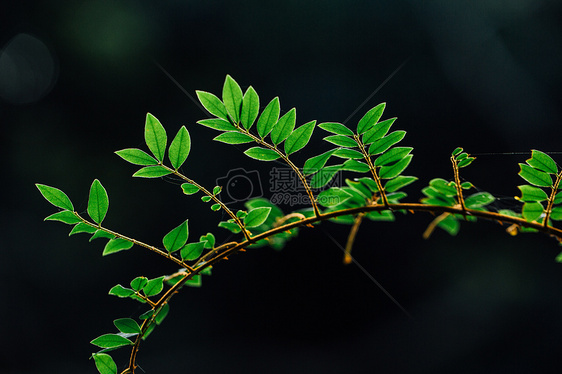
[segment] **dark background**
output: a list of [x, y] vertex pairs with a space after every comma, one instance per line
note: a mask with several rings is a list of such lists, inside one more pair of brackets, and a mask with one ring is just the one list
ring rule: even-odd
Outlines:
[[[404, 65], [347, 123], [352, 127], [368, 109], [386, 100], [385, 118], [400, 117], [393, 128], [409, 132], [402, 144], [413, 146], [415, 156], [406, 174], [421, 178], [407, 189], [410, 201], [418, 201], [421, 189], [434, 177], [452, 178], [448, 156], [459, 145], [479, 159], [462, 174], [479, 188], [503, 197], [496, 206], [510, 208], [518, 191], [518, 167], [529, 155], [485, 155], [481, 153], [527, 152], [530, 148], [560, 153], [562, 64], [562, 4], [558, 1], [423, 1], [394, 1], [261, 1], [239, 2], [181, 1], [76, 1], [3, 3], [0, 13], [0, 94], [2, 171], [1, 246], [0, 373], [95, 373], [89, 340], [114, 330], [111, 320], [141, 314], [138, 303], [106, 295], [117, 282], [126, 285], [135, 275], [154, 277], [177, 270], [141, 247], [102, 258], [102, 240], [88, 244], [86, 235], [66, 236], [71, 227], [41, 220], [56, 210], [39, 195], [33, 183], [51, 184], [67, 192], [80, 212], [86, 210], [88, 189], [94, 177], [100, 179], [110, 194], [110, 208], [105, 226], [157, 246], [166, 232], [189, 217], [191, 240], [210, 231], [222, 242], [228, 238], [225, 230], [216, 227], [219, 217], [197, 198], [184, 196], [176, 183], [129, 178], [136, 169], [112, 154], [117, 149], [143, 146], [143, 125], [148, 110], [160, 119], [172, 137], [181, 125], [186, 125], [194, 142], [184, 172], [207, 187], [236, 167], [258, 171], [267, 194], [269, 164], [247, 159], [241, 152], [247, 148], [211, 142], [216, 133], [195, 123], [206, 116], [162, 71], [159, 64], [192, 96], [197, 88], [220, 95], [225, 75], [230, 73], [245, 90], [251, 84], [260, 95], [262, 106], [278, 94], [284, 112], [296, 105], [299, 125], [311, 120], [344, 122], [399, 66]], [[536, 235], [510, 237], [496, 223], [463, 224], [456, 239], [439, 230], [426, 242], [420, 237], [432, 216], [421, 213], [398, 217], [395, 223], [365, 223], [360, 229], [354, 251], [355, 259], [409, 312], [410, 319], [356, 265], [342, 266], [342, 252], [329, 236], [344, 245], [348, 228], [329, 223], [313, 230], [306, 229], [280, 253], [266, 247], [236, 256], [216, 266], [201, 289], [187, 289], [174, 299], [167, 320], [140, 349], [139, 363], [147, 373], [184, 372], [271, 373], [413, 372], [420, 373], [479, 372], [498, 373], [559, 371], [562, 327], [561, 266], [553, 261], [560, 249], [552, 238]], [[297, 165], [329, 148], [318, 128], [308, 148], [293, 156]], [[122, 370], [127, 352], [114, 354]]]

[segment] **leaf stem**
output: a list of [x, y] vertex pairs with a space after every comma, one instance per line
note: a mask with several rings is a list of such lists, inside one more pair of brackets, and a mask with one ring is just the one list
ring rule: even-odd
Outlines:
[[354, 139], [358, 145], [361, 152], [370, 170], [374, 180], [380, 193], [380, 196], [385, 207], [389, 207], [389, 203], [380, 178], [378, 175], [376, 168], [372, 162], [371, 157], [368, 152], [365, 148], [365, 146], [362, 142], [359, 135], [353, 134]]
[[559, 185], [562, 178], [562, 171], [561, 171], [556, 175], [556, 180], [552, 188], [552, 190], [548, 200], [545, 216], [544, 221], [543, 223], [546, 228], [548, 225], [549, 218], [551, 214], [553, 205], [554, 204], [555, 196], [558, 190]]

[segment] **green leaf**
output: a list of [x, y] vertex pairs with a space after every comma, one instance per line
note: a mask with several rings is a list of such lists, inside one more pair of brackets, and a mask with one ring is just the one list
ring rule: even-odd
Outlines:
[[381, 103], [367, 112], [361, 119], [358, 124], [357, 129], [357, 134], [361, 135], [372, 128], [378, 121], [381, 117], [385, 108], [386, 103]]
[[460, 228], [460, 224], [456, 218], [451, 215], [449, 215], [439, 222], [437, 226], [449, 233], [450, 235], [455, 236], [458, 232]]
[[215, 186], [213, 189], [213, 195], [217, 195], [222, 191], [222, 187], [218, 186]]
[[245, 227], [250, 228], [259, 226], [265, 222], [271, 210], [271, 207], [259, 207], [261, 208], [256, 208], [248, 212], [248, 213], [244, 219], [244, 223]]
[[391, 211], [381, 211], [379, 212], [375, 211], [371, 211], [366, 214], [367, 218], [373, 221], [393, 221], [396, 219]]
[[211, 93], [203, 91], [196, 91], [199, 100], [208, 112], [215, 116], [224, 120], [228, 121], [228, 116], [227, 111], [225, 106], [220, 99]]
[[457, 156], [459, 154], [463, 151], [463, 148], [459, 147], [457, 147], [452, 153], [451, 155], [453, 156]]
[[229, 122], [220, 118], [215, 118], [211, 119], [206, 119], [197, 121], [197, 123], [212, 129], [222, 131], [237, 131], [237, 128]]
[[156, 324], [159, 325], [160, 325], [165, 318], [169, 312], [169, 303], [165, 304], [160, 308], [156, 314], [155, 319]]
[[197, 274], [198, 275], [195, 275], [190, 279], [187, 280], [185, 284], [188, 286], [193, 287], [201, 287], [202, 283], [202, 280], [201, 275]]
[[347, 159], [349, 160], [346, 160], [341, 168], [341, 170], [351, 171], [363, 173], [367, 172], [370, 170], [368, 165], [366, 163], [352, 159]]
[[215, 238], [213, 234], [211, 233], [207, 233], [207, 234], [200, 237], [200, 241], [205, 243], [204, 247], [208, 249], [212, 249], [214, 247], [215, 243]]
[[346, 148], [340, 148], [335, 150], [334, 156], [342, 158], [351, 159], [363, 159], [363, 156], [361, 152], [354, 150]]
[[495, 200], [495, 197], [491, 194], [487, 192], [480, 192], [472, 195], [468, 197], [464, 200], [465, 204], [466, 207], [471, 208], [479, 208], [487, 205], [491, 203]]
[[216, 211], [217, 211], [221, 209], [221, 205], [217, 203], [218, 204], [214, 204], [211, 206], [211, 210]]
[[543, 187], [552, 187], [552, 180], [551, 176], [547, 173], [537, 170], [532, 167], [525, 164], [519, 163], [520, 168], [519, 175], [528, 182], [533, 185]]
[[541, 203], [537, 202], [526, 202], [528, 203], [524, 203], [522, 210], [522, 215], [524, 219], [530, 222], [535, 221], [539, 218], [540, 218], [544, 210], [544, 209]]
[[384, 186], [384, 190], [387, 192], [393, 192], [398, 190], [405, 186], [410, 184], [417, 180], [419, 178], [412, 176], [397, 176], [397, 177], [388, 181]]
[[362, 140], [365, 145], [369, 144], [382, 138], [385, 136], [396, 119], [396, 117], [378, 123], [370, 130], [366, 132], [363, 136]]
[[326, 123], [322, 123], [317, 126], [321, 128], [323, 128], [322, 129], [335, 134], [341, 135], [352, 136], [354, 135], [353, 131], [342, 124], [340, 123], [328, 122]]
[[331, 156], [339, 150], [333, 149], [317, 156], [312, 157], [305, 162], [303, 169], [303, 173], [305, 176], [313, 173], [323, 168], [326, 163]]
[[60, 190], [56, 188], [41, 184], [36, 184], [36, 186], [39, 190], [43, 197], [53, 205], [57, 207], [71, 211], [75, 210], [74, 209], [73, 204], [65, 193]]
[[113, 321], [114, 324], [119, 331], [126, 334], [137, 334], [141, 333], [141, 329], [137, 322], [133, 319], [129, 318], [120, 318], [122, 319], [117, 319]]
[[321, 169], [313, 176], [310, 182], [310, 186], [313, 188], [321, 188], [328, 184], [332, 180], [336, 173], [341, 170], [342, 165], [331, 165], [333, 166], [328, 166]]
[[141, 276], [133, 279], [130, 283], [131, 287], [135, 290], [137, 291], [141, 291], [146, 285], [148, 283], [148, 279], [145, 277]]
[[430, 181], [429, 185], [438, 191], [446, 196], [456, 196], [457, 192], [455, 187], [445, 180], [441, 178], [435, 178]]
[[96, 232], [97, 228], [82, 222], [76, 224], [69, 234], [69, 236], [79, 233], [87, 233], [92, 234]]
[[475, 159], [475, 157], [466, 157], [468, 158], [464, 158], [462, 161], [458, 162], [457, 166], [458, 168], [462, 168], [467, 166], [471, 164]]
[[349, 148], [357, 147], [357, 145], [356, 141], [344, 135], [332, 135], [325, 137], [323, 140], [336, 145], [344, 147], [351, 147]]
[[180, 249], [184, 246], [187, 241], [188, 237], [188, 220], [186, 220], [167, 234], [165, 236], [163, 239], [163, 244], [166, 250], [170, 253], [172, 253]]
[[[376, 183], [372, 178], [366, 177], [361, 177], [363, 178], [359, 178], [355, 179], [355, 180], [360, 182], [368, 188], [372, 193], [376, 193], [379, 191], [378, 187]], [[392, 181], [390, 181], [386, 183], [388, 184]], [[397, 179], [401, 177], [396, 178]], [[370, 195], [372, 194], [367, 194]]]
[[240, 87], [234, 79], [229, 75], [227, 75], [223, 86], [223, 90], [222, 95], [225, 108], [226, 107], [227, 111], [234, 122], [238, 123], [240, 119], [240, 112], [243, 99], [242, 91]]
[[330, 207], [338, 205], [344, 202], [349, 199], [352, 195], [341, 188], [337, 187], [333, 187], [324, 191], [323, 191], [318, 195], [317, 200], [319, 204], [325, 207]]
[[92, 219], [95, 222], [100, 226], [107, 213], [109, 204], [107, 192], [98, 179], [95, 179], [92, 184], [90, 190], [87, 210], [89, 215]]
[[259, 147], [252, 147], [244, 152], [247, 156], [251, 157], [251, 158], [263, 161], [272, 161], [277, 159], [281, 157], [278, 153], [273, 150], [265, 148]]
[[115, 238], [115, 235], [109, 233], [100, 229], [99, 229], [95, 231], [95, 232], [89, 240], [90, 242], [95, 239], [102, 238], [108, 239], [110, 240]]
[[556, 193], [553, 204], [558, 204], [562, 203], [562, 191], [560, 191]]
[[59, 221], [68, 224], [75, 224], [81, 222], [81, 221], [73, 212], [66, 210], [52, 214], [44, 219], [46, 221]]
[[98, 353], [93, 355], [93, 357], [96, 367], [100, 374], [117, 374], [117, 366], [116, 364], [110, 355], [103, 353]]
[[131, 148], [127, 148], [129, 149], [125, 149], [114, 152], [127, 162], [137, 165], [149, 166], [150, 165], [157, 165], [158, 161], [154, 158], [145, 152], [139, 149]]
[[192, 261], [197, 259], [200, 257], [203, 250], [205, 246], [205, 242], [197, 242], [195, 243], [191, 243], [187, 244], [184, 248], [182, 248], [180, 253], [181, 255], [182, 260], [187, 261]]
[[191, 141], [189, 133], [185, 126], [182, 126], [174, 138], [168, 150], [168, 155], [171, 163], [175, 170], [177, 170], [184, 163], [188, 156], [190, 152], [191, 145]]
[[406, 134], [406, 131], [400, 130], [394, 132], [380, 139], [373, 142], [369, 148], [369, 155], [375, 155], [384, 152], [391, 147], [402, 140]]
[[252, 142], [253, 140], [250, 136], [239, 132], [234, 131], [230, 131], [221, 134], [215, 137], [213, 140], [221, 142], [228, 144], [240, 144]]
[[235, 234], [241, 232], [241, 230], [239, 226], [236, 223], [232, 222], [225, 221], [221, 221], [220, 223], [219, 221], [218, 227], [224, 228], [230, 231]]
[[191, 195], [197, 193], [199, 190], [200, 189], [196, 186], [192, 184], [188, 183], [183, 183], [181, 186], [182, 189], [184, 194], [189, 195]]
[[165, 277], [164, 276], [149, 280], [143, 289], [144, 294], [148, 297], [154, 296], [159, 294], [163, 289], [163, 281]]
[[125, 239], [120, 238], [117, 238], [110, 240], [106, 245], [102, 254], [104, 256], [115, 253], [121, 251], [130, 249], [134, 244], [134, 243]]
[[562, 207], [555, 207], [551, 209], [550, 219], [551, 218], [552, 220], [556, 220], [558, 221], [562, 220]]
[[296, 118], [296, 110], [297, 109], [293, 108], [280, 118], [273, 128], [270, 134], [271, 139], [274, 144], [277, 145], [279, 144], [289, 137], [290, 134], [292, 133], [295, 126]]
[[522, 196], [518, 199], [524, 202], [538, 202], [545, 201], [549, 198], [545, 191], [539, 188], [528, 185], [521, 185], [517, 187], [520, 189]]
[[125, 288], [119, 284], [110, 289], [109, 294], [109, 295], [113, 295], [118, 297], [123, 298], [129, 297], [134, 294], [134, 291], [130, 289], [126, 288]]
[[244, 95], [242, 104], [241, 115], [240, 119], [244, 128], [246, 129], [250, 129], [257, 117], [259, 112], [259, 97], [258, 95], [252, 86], [250, 86]]
[[557, 174], [558, 170], [556, 162], [547, 154], [537, 150], [532, 150], [532, 157], [526, 161], [529, 165], [535, 168], [545, 172], [553, 174]]
[[158, 178], [167, 175], [171, 174], [172, 172], [165, 168], [161, 166], [148, 166], [143, 168], [142, 168], [133, 174], [133, 177], [152, 178]]
[[397, 162], [401, 160], [414, 149], [411, 147], [396, 147], [387, 151], [377, 158], [374, 163], [375, 166], [383, 166]]
[[379, 177], [382, 179], [389, 179], [393, 178], [397, 176], [405, 170], [411, 161], [414, 155], [407, 155], [399, 161], [394, 164], [390, 166], [384, 166], [380, 168], [379, 173]]
[[163, 162], [166, 147], [167, 143], [167, 137], [166, 132], [164, 128], [158, 119], [148, 112], [147, 115], [145, 125], [145, 141], [148, 147], [159, 162]]
[[203, 196], [202, 195], [201, 200], [206, 203], [210, 201], [212, 199], [211, 196], [205, 195], [207, 196]]
[[262, 139], [269, 134], [277, 122], [278, 122], [280, 111], [279, 97], [275, 97], [266, 107], [263, 111], [259, 118], [257, 123], [257, 127], [258, 133]]
[[301, 149], [307, 145], [312, 135], [316, 122], [315, 120], [314, 120], [301, 126], [292, 132], [287, 139], [284, 144], [285, 154], [289, 155]]
[[105, 334], [91, 341], [90, 343], [99, 347], [104, 348], [115, 348], [129, 345], [133, 345], [133, 342], [126, 338], [120, 335], [116, 334]]

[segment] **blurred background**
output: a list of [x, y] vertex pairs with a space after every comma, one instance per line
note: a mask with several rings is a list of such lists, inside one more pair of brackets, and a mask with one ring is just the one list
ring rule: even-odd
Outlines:
[[[263, 106], [279, 95], [283, 112], [297, 106], [297, 123], [335, 121], [354, 126], [366, 111], [381, 102], [388, 102], [383, 118], [399, 117], [393, 128], [409, 132], [401, 144], [414, 147], [414, 159], [405, 174], [418, 176], [420, 180], [405, 189], [411, 202], [423, 197], [419, 191], [434, 177], [452, 178], [448, 155], [458, 145], [479, 158], [462, 175], [478, 187], [501, 197], [496, 207], [512, 208], [520, 179], [517, 163], [529, 158], [528, 154], [504, 155], [537, 149], [561, 153], [562, 3], [554, 0], [398, 1], [282, 1], [215, 2], [185, 1], [27, 1], [2, 3], [0, 14], [0, 78], [1, 150], [4, 163], [0, 235], [0, 277], [2, 288], [0, 315], [0, 373], [95, 373], [89, 340], [115, 330], [111, 320], [142, 314], [138, 303], [106, 295], [117, 282], [126, 285], [136, 276], [157, 277], [177, 270], [141, 247], [102, 258], [103, 241], [88, 243], [86, 235], [67, 236], [71, 227], [42, 220], [57, 210], [40, 197], [34, 182], [55, 186], [67, 192], [78, 211], [86, 211], [89, 186], [98, 177], [110, 193], [110, 209], [104, 224], [117, 231], [158, 246], [167, 232], [189, 217], [191, 240], [212, 231], [220, 242], [228, 239], [228, 232], [215, 226], [221, 218], [197, 198], [184, 196], [176, 182], [130, 178], [136, 169], [112, 153], [122, 148], [144, 147], [143, 128], [147, 111], [159, 118], [171, 136], [185, 124], [194, 143], [183, 172], [208, 187], [237, 167], [258, 173], [267, 198], [271, 164], [248, 159], [242, 153], [245, 149], [211, 141], [217, 133], [195, 123], [208, 116], [191, 100], [196, 89], [221, 94], [225, 74], [231, 74], [245, 90], [250, 84], [257, 90]], [[559, 371], [562, 325], [562, 266], [553, 260], [560, 250], [554, 239], [538, 235], [510, 236], [496, 223], [463, 224], [456, 239], [439, 230], [427, 241], [420, 236], [433, 217], [422, 213], [397, 217], [397, 223], [363, 223], [353, 251], [356, 261], [402, 305], [406, 314], [356, 265], [343, 266], [340, 245], [345, 245], [348, 227], [327, 223], [315, 229], [305, 229], [284, 250], [256, 249], [217, 265], [200, 289], [186, 289], [173, 300], [167, 320], [140, 349], [139, 362], [144, 372], [302, 373], [383, 372], [440, 373], [459, 372], [500, 373]], [[317, 128], [308, 148], [294, 155], [296, 165], [330, 148]], [[127, 359], [126, 351], [113, 354], [121, 370]]]

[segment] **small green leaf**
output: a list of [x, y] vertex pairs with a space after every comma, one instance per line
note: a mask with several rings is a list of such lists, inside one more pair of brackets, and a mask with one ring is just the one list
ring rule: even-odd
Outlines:
[[541, 203], [537, 202], [526, 202], [528, 203], [524, 203], [522, 210], [522, 215], [524, 219], [530, 222], [535, 221], [539, 218], [540, 218], [543, 213], [544, 209]]
[[144, 294], [148, 297], [154, 296], [159, 294], [163, 289], [163, 281], [165, 277], [164, 276], [149, 280], [143, 289]]
[[451, 215], [449, 215], [439, 222], [437, 226], [449, 233], [451, 236], [455, 236], [458, 232], [460, 228], [460, 224], [456, 218]]
[[90, 343], [99, 347], [104, 348], [115, 348], [129, 345], [133, 345], [133, 342], [126, 338], [120, 335], [116, 334], [105, 334], [91, 341]]
[[123, 159], [128, 162], [137, 165], [148, 166], [153, 165], [157, 165], [158, 161], [154, 158], [145, 152], [139, 149], [131, 148], [127, 148], [129, 149], [125, 149], [114, 152]]
[[141, 276], [133, 279], [130, 283], [131, 287], [135, 290], [137, 291], [141, 291], [146, 285], [148, 283], [148, 279], [145, 277]]
[[145, 141], [148, 147], [159, 162], [163, 162], [166, 147], [167, 143], [167, 137], [166, 132], [164, 128], [158, 119], [148, 112], [147, 115], [145, 125]]
[[201, 287], [202, 283], [202, 279], [201, 275], [197, 274], [192, 277], [192, 278], [187, 280], [185, 284], [188, 286], [193, 287]]
[[303, 168], [303, 173], [305, 176], [313, 173], [323, 168], [328, 160], [333, 154], [337, 152], [337, 149], [333, 149], [317, 156], [311, 158], [306, 161]]
[[106, 245], [102, 254], [104, 256], [115, 253], [121, 251], [130, 249], [134, 244], [133, 242], [120, 238], [116, 238], [111, 240], [106, 244]]
[[107, 213], [109, 204], [107, 192], [98, 179], [95, 179], [92, 184], [90, 190], [87, 210], [89, 215], [93, 221], [100, 225], [105, 217], [106, 213]]
[[188, 220], [186, 220], [167, 234], [165, 236], [163, 239], [163, 244], [166, 250], [170, 253], [172, 253], [180, 249], [184, 246], [187, 241], [188, 237]]
[[532, 150], [532, 157], [526, 161], [529, 165], [536, 169], [549, 173], [553, 174], [557, 174], [558, 170], [556, 162], [547, 154], [537, 150]]
[[491, 194], [487, 192], [480, 192], [472, 195], [468, 197], [464, 200], [465, 204], [466, 207], [471, 208], [479, 208], [487, 205], [491, 203], [495, 200], [495, 197]]
[[336, 145], [344, 147], [351, 147], [349, 148], [357, 147], [357, 145], [356, 141], [349, 137], [344, 135], [332, 135], [325, 137], [323, 140]]
[[215, 186], [213, 189], [213, 195], [217, 195], [222, 191], [222, 187], [218, 186]]
[[[360, 182], [366, 186], [372, 193], [377, 193], [379, 190], [377, 184], [372, 178], [366, 177], [361, 177], [363, 178], [359, 178], [355, 179], [355, 180]], [[388, 182], [387, 181], [387, 185], [391, 182], [395, 180], [393, 180]], [[397, 179], [402, 177], [398, 177], [395, 179]], [[370, 195], [372, 194], [367, 194]]]
[[206, 203], [210, 201], [212, 199], [211, 196], [205, 195], [207, 196], [203, 196], [202, 195], [201, 200]]
[[407, 155], [399, 161], [394, 164], [390, 166], [384, 166], [380, 168], [379, 173], [379, 177], [382, 179], [389, 179], [393, 178], [397, 176], [405, 170], [411, 161], [414, 155]]
[[216, 211], [217, 211], [221, 209], [221, 205], [217, 203], [218, 204], [214, 204], [211, 206], [211, 210]]
[[192, 261], [197, 259], [200, 257], [203, 250], [205, 246], [205, 242], [197, 242], [195, 243], [191, 243], [187, 244], [184, 248], [182, 248], [180, 253], [181, 255], [182, 260], [187, 261]]
[[340, 148], [335, 150], [334, 156], [342, 158], [351, 159], [363, 159], [363, 155], [361, 152], [354, 150], [346, 148]]
[[358, 172], [363, 173], [367, 172], [370, 170], [368, 165], [366, 163], [352, 159], [347, 159], [349, 160], [346, 160], [341, 168], [341, 170]]
[[120, 318], [122, 319], [117, 319], [113, 321], [114, 324], [119, 331], [125, 334], [137, 334], [141, 333], [141, 329], [137, 322], [133, 319], [129, 318]]
[[370, 130], [365, 133], [362, 138], [363, 143], [367, 145], [376, 141], [382, 138], [386, 135], [390, 128], [397, 118], [396, 117], [378, 123]]
[[358, 124], [357, 129], [357, 134], [361, 135], [372, 128], [378, 121], [381, 117], [385, 108], [386, 103], [381, 103], [367, 112], [361, 119]]
[[307, 145], [312, 135], [316, 122], [315, 120], [314, 120], [301, 126], [292, 132], [286, 140], [284, 144], [285, 153], [288, 155], [298, 151]]
[[232, 222], [224, 221], [220, 221], [222, 222], [219, 222], [218, 227], [224, 228], [236, 234], [240, 232], [241, 232], [241, 230], [239, 226], [236, 223]]
[[72, 212], [67, 210], [65, 210], [53, 214], [49, 216], [44, 219], [46, 221], [59, 221], [68, 224], [75, 224], [81, 222], [79, 218]]
[[242, 124], [245, 129], [250, 129], [257, 117], [259, 112], [259, 96], [251, 85], [247, 90], [243, 97], [243, 99], [240, 119]]
[[453, 156], [457, 156], [459, 154], [463, 151], [463, 148], [459, 147], [457, 147], [452, 153], [451, 155]]
[[109, 295], [113, 295], [118, 297], [123, 298], [129, 297], [134, 294], [134, 291], [130, 289], [126, 288], [125, 288], [119, 284], [110, 289], [109, 294]]
[[406, 134], [406, 131], [400, 130], [394, 132], [380, 139], [373, 142], [369, 148], [369, 155], [375, 155], [384, 152], [391, 147], [402, 140]]
[[262, 207], [260, 208], [256, 208], [248, 212], [248, 213], [244, 219], [244, 225], [248, 228], [256, 227], [259, 226], [265, 222], [271, 210], [271, 207]]
[[224, 120], [228, 121], [228, 116], [227, 111], [224, 104], [222, 103], [220, 99], [211, 93], [203, 91], [196, 91], [199, 100], [208, 112], [215, 116]]
[[240, 87], [236, 81], [229, 75], [227, 75], [223, 86], [223, 90], [222, 95], [225, 108], [226, 107], [227, 111], [234, 122], [237, 123], [240, 121], [240, 112], [243, 99], [242, 91]]
[[319, 204], [325, 207], [331, 207], [336, 206], [344, 202], [349, 199], [352, 195], [341, 188], [337, 187], [333, 187], [324, 191], [323, 191], [318, 195], [317, 200]]
[[214, 247], [215, 243], [215, 238], [213, 234], [211, 233], [207, 233], [207, 234], [200, 237], [200, 241], [205, 243], [204, 247], [208, 249], [210, 249]]
[[390, 149], [377, 158], [374, 163], [375, 166], [383, 166], [391, 164], [397, 162], [401, 160], [414, 149], [411, 147], [396, 147], [391, 149]]
[[93, 355], [93, 357], [96, 367], [100, 374], [117, 374], [117, 366], [116, 364], [110, 355], [103, 353], [98, 353]]
[[159, 309], [155, 316], [155, 321], [157, 325], [160, 325], [165, 318], [169, 312], [169, 305], [170, 304], [166, 303]]
[[90, 242], [95, 239], [99, 238], [103, 238], [108, 239], [110, 240], [115, 238], [115, 235], [109, 233], [100, 229], [99, 229], [95, 231], [95, 232], [89, 240]]
[[167, 175], [171, 174], [172, 172], [165, 168], [161, 166], [148, 166], [143, 168], [142, 168], [133, 174], [133, 177], [152, 178], [158, 178]]
[[190, 152], [191, 145], [191, 141], [189, 133], [185, 126], [182, 126], [174, 138], [168, 150], [168, 155], [171, 163], [175, 170], [177, 170], [184, 163], [188, 156]]
[[266, 107], [263, 111], [259, 118], [257, 123], [257, 127], [258, 133], [262, 139], [269, 134], [277, 122], [278, 122], [280, 111], [279, 97], [275, 97]]
[[475, 157], [469, 157], [462, 159], [457, 165], [458, 168], [462, 168], [470, 165], [475, 159]]
[[457, 192], [455, 187], [445, 180], [441, 178], [435, 178], [430, 181], [429, 185], [439, 192], [449, 197], [452, 196], [456, 196]]
[[289, 136], [293, 131], [296, 121], [296, 109], [292, 107], [292, 109], [280, 118], [273, 128], [270, 134], [271, 139], [274, 144], [277, 145], [279, 144], [289, 137]]
[[321, 169], [315, 174], [313, 176], [310, 182], [310, 186], [313, 188], [321, 188], [328, 184], [333, 178], [341, 169], [342, 165], [331, 165], [333, 166], [328, 166]]
[[43, 197], [53, 205], [57, 207], [71, 211], [75, 210], [74, 209], [73, 204], [65, 193], [60, 190], [56, 188], [41, 184], [36, 184], [36, 186], [39, 190]]
[[220, 118], [214, 118], [210, 119], [206, 119], [197, 121], [197, 123], [212, 129], [222, 131], [237, 131], [237, 128], [229, 122]]
[[520, 200], [524, 202], [538, 202], [545, 201], [549, 198], [545, 191], [537, 187], [532, 186], [528, 185], [520, 185], [518, 187], [522, 193]]
[[323, 128], [322, 129], [335, 134], [341, 135], [352, 136], [354, 135], [353, 131], [342, 124], [340, 123], [328, 122], [326, 123], [322, 123], [317, 126], [321, 128]]
[[471, 188], [474, 188], [474, 185], [470, 182], [465, 182], [461, 183], [461, 188], [467, 190]]
[[398, 190], [405, 186], [410, 184], [417, 180], [419, 178], [412, 176], [402, 176], [400, 175], [395, 178], [388, 181], [386, 183], [384, 186], [384, 190], [387, 192], [393, 192]]
[[537, 170], [532, 167], [525, 164], [519, 163], [520, 168], [519, 175], [528, 182], [533, 185], [543, 187], [552, 187], [552, 180], [551, 176], [547, 173]]
[[553, 204], [558, 204], [562, 203], [562, 191], [560, 191], [556, 193]]
[[562, 207], [555, 207], [551, 209], [550, 219], [551, 218], [552, 220], [556, 220], [558, 221], [562, 220]]
[[281, 157], [278, 153], [271, 149], [259, 147], [252, 147], [244, 152], [247, 156], [251, 157], [251, 158], [263, 161], [272, 161], [277, 159]]
[[96, 232], [97, 228], [82, 222], [76, 224], [69, 234], [69, 236], [79, 233], [87, 233], [92, 234]]
[[191, 195], [197, 193], [199, 190], [200, 189], [196, 186], [192, 184], [188, 183], [183, 183], [181, 186], [182, 189], [184, 194], [189, 195]]
[[230, 131], [221, 134], [212, 139], [221, 142], [228, 144], [241, 144], [246, 143], [253, 142], [253, 139], [248, 135], [235, 131]]

